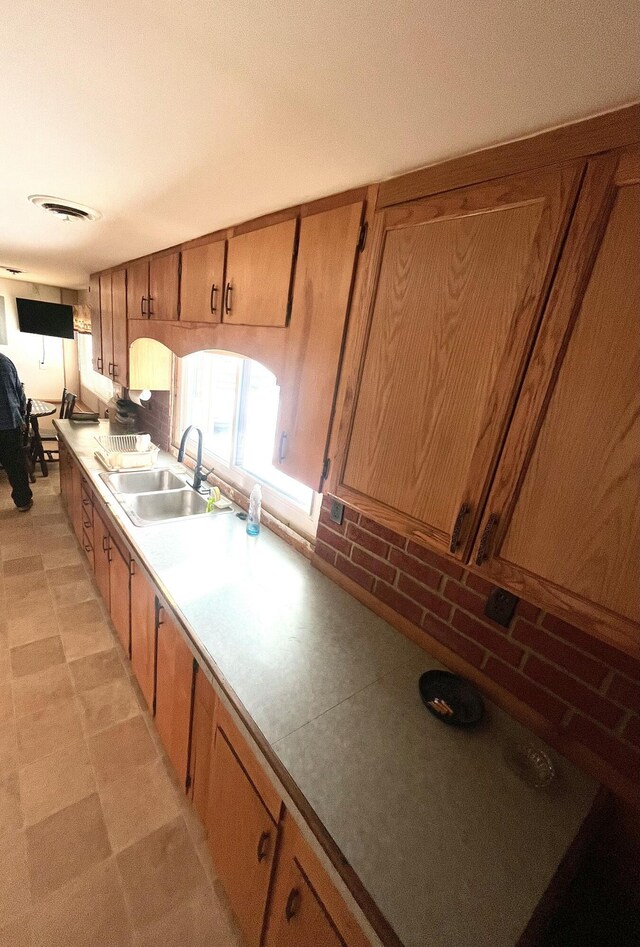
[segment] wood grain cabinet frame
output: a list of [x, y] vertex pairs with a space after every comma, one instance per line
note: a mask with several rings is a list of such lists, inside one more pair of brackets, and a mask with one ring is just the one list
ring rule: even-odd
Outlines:
[[298, 221], [294, 218], [232, 237], [228, 243], [227, 264], [222, 318], [223, 322], [238, 325], [284, 327], [288, 320], [290, 295], [295, 257], [295, 246]]
[[224, 297], [224, 278], [226, 251], [226, 240], [218, 240], [182, 250], [180, 286], [180, 321], [185, 323], [189, 322], [210, 323], [216, 324], [221, 322]]
[[540, 318], [583, 173], [584, 162], [578, 160], [559, 168], [518, 175], [377, 212], [359, 300], [361, 350], [347, 366], [352, 395], [342, 415], [338, 439], [336, 495], [393, 529], [464, 561], [468, 556]]
[[613, 644], [637, 655], [640, 644], [640, 411], [638, 387], [640, 365], [640, 150], [636, 149], [591, 160], [542, 326], [525, 379], [473, 552], [473, 561], [495, 584], [504, 585], [575, 623], [577, 614], [584, 626]]

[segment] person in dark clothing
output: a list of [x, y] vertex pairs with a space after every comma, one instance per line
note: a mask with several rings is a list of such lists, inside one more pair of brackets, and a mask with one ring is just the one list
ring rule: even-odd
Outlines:
[[12, 498], [19, 511], [26, 512], [33, 504], [33, 495], [29, 485], [28, 472], [22, 442], [22, 436], [26, 403], [25, 395], [14, 364], [8, 357], [0, 353], [0, 461], [6, 472], [12, 488]]

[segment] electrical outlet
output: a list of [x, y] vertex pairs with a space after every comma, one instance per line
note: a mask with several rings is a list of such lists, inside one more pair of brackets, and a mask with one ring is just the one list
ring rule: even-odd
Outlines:
[[510, 626], [519, 598], [505, 590], [500, 588], [496, 588], [489, 594], [484, 612], [486, 616], [495, 622], [506, 628]]
[[343, 521], [344, 509], [344, 504], [332, 498], [331, 504], [330, 517], [331, 521], [339, 525], [341, 525]]

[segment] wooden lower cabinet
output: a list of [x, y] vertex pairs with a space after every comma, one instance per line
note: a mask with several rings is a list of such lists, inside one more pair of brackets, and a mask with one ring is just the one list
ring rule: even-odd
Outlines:
[[122, 554], [110, 535], [108, 549], [110, 582], [109, 607], [111, 619], [121, 644], [126, 653], [130, 654], [130, 560]]
[[192, 654], [176, 624], [161, 605], [159, 611], [157, 625], [156, 685], [155, 692], [155, 723], [165, 749], [182, 787], [186, 789], [187, 783], [189, 756], [189, 741], [193, 700], [194, 660]]
[[96, 583], [105, 604], [110, 605], [110, 574], [108, 552], [109, 532], [106, 524], [98, 509], [94, 509], [93, 522], [94, 575]]
[[369, 947], [369, 942], [360, 929], [314, 853], [305, 840], [290, 815], [286, 813], [282, 821], [280, 849], [272, 889], [264, 947], [350, 947]]
[[134, 563], [133, 573], [131, 580], [131, 662], [134, 673], [149, 708], [153, 710], [155, 686], [156, 603], [155, 590]]
[[72, 524], [78, 542], [82, 543], [82, 533], [83, 529], [82, 520], [82, 476], [81, 471], [77, 464], [72, 463], [71, 472], [70, 511], [69, 511]]
[[203, 672], [199, 669], [196, 673], [191, 736], [190, 772], [190, 798], [198, 815], [206, 828], [208, 803], [211, 752], [218, 700], [215, 691]]

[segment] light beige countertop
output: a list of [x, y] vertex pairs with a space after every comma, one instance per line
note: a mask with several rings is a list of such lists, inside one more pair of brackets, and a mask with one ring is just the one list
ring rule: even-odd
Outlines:
[[[108, 433], [108, 421], [96, 426], [56, 420], [57, 427], [121, 529], [134, 555], [142, 561], [215, 677], [225, 682], [238, 700], [240, 715], [253, 721], [406, 947], [512, 947], [517, 941], [591, 807], [598, 784], [486, 699], [486, 718], [477, 730], [460, 730], [442, 725], [427, 712], [417, 690], [421, 672], [441, 665], [315, 569], [304, 557], [263, 527], [259, 537], [247, 537], [244, 524], [232, 513], [220, 513], [140, 527], [134, 526], [100, 477], [101, 467], [93, 455], [97, 433]], [[546, 790], [536, 790], [523, 783], [506, 765], [502, 753], [516, 742], [530, 742], [545, 749], [556, 765], [558, 777]], [[158, 464], [186, 473], [170, 454], [162, 454]]]

